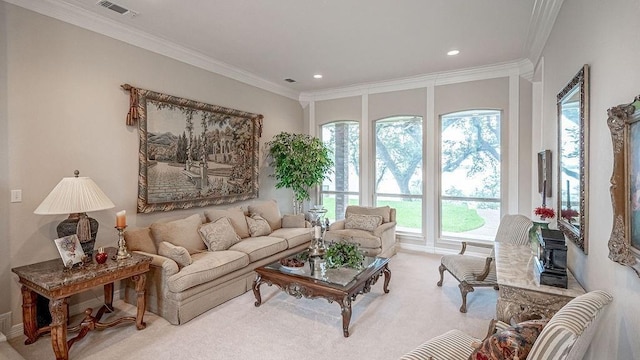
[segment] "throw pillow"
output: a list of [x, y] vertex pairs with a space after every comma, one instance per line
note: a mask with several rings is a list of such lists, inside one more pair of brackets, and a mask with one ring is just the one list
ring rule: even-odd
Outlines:
[[241, 238], [245, 238], [250, 236], [248, 226], [245, 218], [245, 214], [241, 207], [234, 207], [227, 209], [211, 209], [204, 212], [206, 218], [208, 222], [213, 222], [223, 217], [228, 217], [236, 233]]
[[157, 247], [154, 241], [149, 227], [136, 229], [128, 230], [124, 231], [124, 236], [127, 247], [129, 251], [141, 251], [152, 254], [157, 254]]
[[239, 242], [241, 239], [236, 233], [229, 219], [225, 217], [222, 217], [215, 221], [201, 225], [198, 231], [200, 234], [209, 251], [217, 251], [226, 250], [233, 245]]
[[269, 200], [249, 205], [248, 208], [250, 215], [254, 215], [255, 214], [259, 215], [266, 220], [273, 231], [281, 228], [281, 214], [276, 201], [274, 200]]
[[369, 207], [359, 206], [351, 205], [353, 206], [348, 206], [345, 212], [346, 216], [349, 216], [350, 214], [371, 215], [377, 215], [382, 216], [382, 223], [390, 222], [390, 214], [391, 210], [390, 206], [374, 207]]
[[381, 225], [383, 218], [379, 215], [369, 215], [353, 214], [349, 214], [345, 221], [345, 229], [357, 229], [369, 231], [373, 232], [377, 227]]
[[166, 257], [176, 262], [180, 268], [190, 265], [192, 263], [192, 259], [189, 253], [185, 248], [180, 246], [176, 246], [168, 242], [164, 241], [159, 244], [158, 249], [158, 254], [162, 256]]
[[188, 250], [189, 254], [197, 253], [206, 250], [206, 246], [203, 242], [199, 235], [198, 228], [202, 223], [202, 219], [199, 214], [195, 214], [186, 218], [169, 222], [158, 222], [154, 223], [150, 226], [154, 241], [158, 246], [161, 242], [165, 241], [177, 246], [181, 246]]
[[504, 330], [486, 338], [478, 349], [473, 352], [469, 358], [471, 360], [488, 360], [517, 359], [522, 360], [526, 359], [535, 341], [548, 320], [529, 320], [509, 327]]
[[304, 214], [290, 215], [292, 214], [285, 214], [282, 218], [282, 228], [305, 228], [305, 218]]
[[268, 236], [271, 232], [271, 228], [269, 224], [266, 219], [265, 219], [259, 215], [252, 215], [251, 217], [247, 217], [247, 221], [249, 228], [250, 235], [253, 237], [262, 236]]

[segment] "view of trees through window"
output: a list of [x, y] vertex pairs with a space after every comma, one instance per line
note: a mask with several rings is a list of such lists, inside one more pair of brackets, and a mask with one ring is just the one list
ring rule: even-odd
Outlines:
[[440, 128], [441, 136], [441, 156], [440, 231], [442, 236], [467, 237], [490, 240], [494, 238], [500, 218], [501, 186], [501, 162], [500, 141], [501, 113], [495, 110], [475, 110], [448, 114], [441, 116]]
[[[373, 123], [375, 158], [366, 157], [363, 161], [372, 161], [374, 168], [373, 188], [374, 206], [388, 205], [396, 209], [398, 231], [424, 233], [423, 190], [423, 174], [428, 178], [440, 176], [439, 211], [439, 232], [441, 236], [451, 238], [472, 238], [489, 240], [494, 238], [501, 215], [501, 112], [496, 110], [475, 110], [447, 114], [440, 117], [440, 141], [439, 176], [436, 169], [425, 171], [423, 157], [423, 119], [419, 116], [396, 116], [380, 119]], [[322, 203], [328, 211], [326, 216], [332, 221], [344, 218], [346, 206], [360, 204], [360, 130], [358, 121], [338, 121], [323, 125], [321, 131], [323, 142], [333, 151], [335, 171], [323, 184], [320, 194]]]
[[359, 175], [360, 171], [359, 160], [359, 124], [355, 121], [338, 121], [322, 126], [322, 140], [332, 151], [334, 158], [335, 170], [329, 179], [325, 179], [322, 186], [321, 193], [322, 203], [328, 211], [326, 217], [331, 220], [342, 219], [347, 205], [359, 205]]
[[396, 209], [397, 226], [398, 230], [413, 232], [422, 232], [422, 188], [423, 158], [422, 154], [423, 144], [422, 117], [416, 116], [394, 116], [375, 121], [375, 148], [376, 152], [375, 165], [375, 201], [377, 206], [388, 205]]

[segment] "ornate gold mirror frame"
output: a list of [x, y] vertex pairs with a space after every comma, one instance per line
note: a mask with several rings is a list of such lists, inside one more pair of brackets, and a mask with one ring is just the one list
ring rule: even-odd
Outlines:
[[608, 112], [608, 124], [611, 134], [614, 153], [614, 164], [610, 188], [613, 210], [613, 226], [609, 243], [609, 258], [614, 261], [630, 267], [640, 276], [640, 267], [639, 263], [640, 257], [640, 94], [629, 104], [625, 104], [610, 108]]
[[557, 220], [559, 229], [586, 254], [588, 253], [587, 230], [588, 148], [589, 130], [589, 66], [585, 64], [582, 68], [557, 96], [558, 124], [558, 176], [557, 197], [559, 213]]

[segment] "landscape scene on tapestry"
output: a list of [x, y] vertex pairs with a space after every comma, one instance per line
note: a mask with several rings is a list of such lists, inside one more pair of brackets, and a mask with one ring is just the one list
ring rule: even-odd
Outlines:
[[211, 111], [178, 105], [171, 103], [146, 99], [146, 127], [147, 141], [146, 152], [147, 204], [170, 203], [208, 199], [213, 201], [187, 206], [178, 205], [174, 207], [203, 206], [214, 203], [228, 203], [257, 196], [257, 152], [257, 143], [254, 119], [235, 115], [232, 109], [230, 113]]

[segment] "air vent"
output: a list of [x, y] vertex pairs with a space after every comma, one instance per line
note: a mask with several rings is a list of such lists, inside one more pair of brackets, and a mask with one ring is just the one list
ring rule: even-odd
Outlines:
[[283, 80], [290, 83], [294, 83], [297, 81], [295, 80], [290, 78], [287, 78]]
[[121, 6], [108, 1], [98, 1], [97, 5], [108, 9], [116, 12], [122, 15], [128, 14], [132, 11], [128, 9]]

